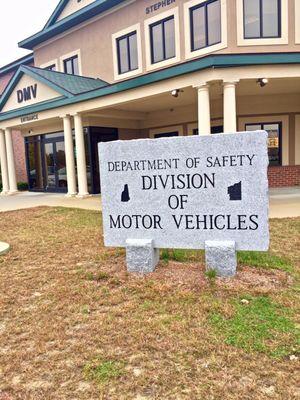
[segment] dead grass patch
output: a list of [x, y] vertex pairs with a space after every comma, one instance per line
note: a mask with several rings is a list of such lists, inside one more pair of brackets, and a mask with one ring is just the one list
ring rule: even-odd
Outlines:
[[[101, 228], [101, 213], [91, 211], [56, 208], [39, 208], [1, 214], [0, 239], [12, 244], [12, 251], [0, 260], [0, 400], [31, 399], [127, 400], [132, 399], [220, 400], [255, 399], [296, 399], [299, 394], [297, 375], [298, 357], [293, 335], [297, 313], [297, 294], [296, 287], [300, 257], [300, 218], [271, 221], [271, 255], [288, 260], [291, 269], [276, 269], [260, 265], [251, 266], [251, 261], [240, 267], [237, 277], [231, 281], [216, 279], [212, 282], [205, 275], [202, 257], [162, 261], [156, 272], [145, 278], [127, 274], [124, 261], [124, 250], [104, 249]], [[287, 319], [288, 332], [274, 329], [271, 336], [262, 337], [262, 343], [269, 350], [237, 345], [227, 340], [232, 333], [239, 332], [240, 300], [247, 295], [252, 299], [267, 298], [272, 310]], [[250, 329], [241, 336], [245, 341], [254, 322], [259, 332], [259, 322], [246, 320]], [[271, 353], [289, 344], [288, 350], [274, 358]], [[211, 323], [211, 315], [218, 315], [221, 322], [215, 325]], [[263, 309], [262, 320], [266, 321], [267, 310]], [[250, 315], [259, 316], [257, 306]]]

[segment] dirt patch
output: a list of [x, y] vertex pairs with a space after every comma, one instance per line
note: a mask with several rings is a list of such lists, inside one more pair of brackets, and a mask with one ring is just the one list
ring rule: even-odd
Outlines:
[[[232, 279], [220, 278], [216, 278], [215, 282], [217, 287], [240, 291], [250, 289], [260, 293], [266, 293], [288, 287], [294, 282], [292, 278], [287, 272], [272, 270], [265, 270], [257, 268], [239, 266], [237, 275]], [[156, 271], [150, 275], [152, 279], [165, 282], [169, 285], [190, 290], [198, 290], [207, 288], [211, 282], [205, 275], [205, 266], [197, 263], [188, 263], [168, 262], [168, 264], [160, 263]]]
[[222, 279], [218, 280], [218, 285], [225, 287], [238, 291], [247, 290], [255, 291], [257, 293], [268, 293], [273, 291], [277, 291], [288, 287], [293, 284], [293, 278], [287, 273], [282, 271], [272, 270], [265, 270], [256, 268], [246, 267], [240, 267], [238, 272], [235, 278], [231, 279]]

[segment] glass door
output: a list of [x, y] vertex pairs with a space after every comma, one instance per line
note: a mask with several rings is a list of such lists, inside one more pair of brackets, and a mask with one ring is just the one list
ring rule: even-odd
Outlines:
[[45, 190], [51, 192], [67, 192], [67, 176], [66, 171], [65, 148], [64, 141], [61, 139], [46, 139], [44, 143], [44, 174]]
[[98, 144], [101, 142], [106, 142], [118, 140], [118, 130], [114, 128], [90, 127], [89, 141], [90, 163], [90, 169], [87, 164], [87, 174], [88, 178], [91, 182], [91, 190], [90, 188], [92, 194], [97, 194], [101, 192], [100, 173], [99, 163]]
[[44, 191], [43, 169], [42, 156], [41, 147], [42, 149], [41, 140], [41, 136], [30, 137], [25, 139], [26, 160], [29, 186], [29, 190], [36, 191]]
[[60, 141], [55, 143], [56, 149], [55, 148], [56, 154], [56, 172], [57, 176], [56, 177], [57, 187], [59, 190], [66, 191], [67, 189], [67, 181], [66, 162], [65, 149], [65, 145], [64, 141]]
[[49, 191], [55, 190], [56, 186], [55, 164], [55, 144], [50, 142], [51, 143], [45, 143], [44, 148], [45, 171], [45, 189]]

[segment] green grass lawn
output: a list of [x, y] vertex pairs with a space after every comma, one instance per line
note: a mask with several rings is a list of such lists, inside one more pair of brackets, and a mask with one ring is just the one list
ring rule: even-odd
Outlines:
[[0, 259], [0, 400], [31, 399], [132, 400], [185, 400], [296, 399], [299, 395], [297, 368], [299, 364], [299, 302], [300, 218], [271, 220], [271, 244], [269, 252], [239, 252], [238, 257], [239, 264], [237, 277], [230, 280], [216, 278], [215, 274], [205, 274], [203, 251], [161, 250], [161, 263], [154, 273], [144, 277], [128, 274], [126, 270], [124, 249], [110, 249], [103, 246], [101, 213], [92, 211], [45, 207], [1, 214], [0, 240], [10, 242], [12, 251]]

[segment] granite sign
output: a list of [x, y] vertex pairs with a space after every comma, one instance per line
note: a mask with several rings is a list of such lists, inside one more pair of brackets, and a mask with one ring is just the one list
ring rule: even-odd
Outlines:
[[268, 164], [267, 141], [267, 133], [262, 131], [225, 134], [111, 142], [99, 144], [99, 151], [101, 178], [104, 236], [105, 246], [125, 247], [128, 240], [151, 240], [154, 248], [169, 248], [198, 249], [205, 248], [206, 241], [234, 241], [236, 250], [267, 250], [269, 245], [268, 212], [268, 189], [267, 170]]

